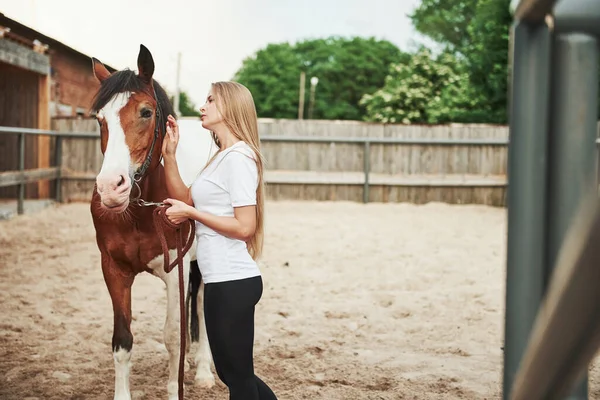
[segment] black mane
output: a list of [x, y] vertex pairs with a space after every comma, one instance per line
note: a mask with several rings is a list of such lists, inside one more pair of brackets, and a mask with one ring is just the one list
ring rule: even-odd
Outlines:
[[[148, 88], [146, 83], [139, 78], [135, 72], [127, 69], [114, 73], [102, 82], [100, 88], [93, 99], [92, 110], [97, 112], [105, 106], [116, 94], [124, 92], [144, 92], [153, 97], [155, 95]], [[160, 112], [159, 119], [160, 128], [163, 132], [166, 125], [168, 115], [176, 116], [172, 105], [165, 91], [156, 80], [152, 80]]]

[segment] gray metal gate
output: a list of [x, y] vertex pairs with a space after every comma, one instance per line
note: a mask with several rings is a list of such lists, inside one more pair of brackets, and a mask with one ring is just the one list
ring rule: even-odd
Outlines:
[[511, 32], [510, 134], [508, 176], [508, 224], [505, 341], [503, 399], [587, 399], [587, 367], [598, 347], [600, 318], [600, 220], [597, 203], [597, 155], [595, 144], [597, 133], [600, 14], [600, 0], [516, 0], [511, 3], [514, 20]]

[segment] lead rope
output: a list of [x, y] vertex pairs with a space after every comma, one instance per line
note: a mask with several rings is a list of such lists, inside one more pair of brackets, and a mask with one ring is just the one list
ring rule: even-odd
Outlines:
[[[183, 232], [184, 224], [173, 224], [166, 215], [166, 210], [169, 206], [161, 205], [156, 207], [153, 213], [153, 221], [161, 243], [164, 259], [164, 269], [166, 273], [170, 272], [176, 264], [178, 265], [179, 287], [180, 317], [180, 351], [178, 377], [178, 400], [184, 400], [184, 389], [183, 385], [185, 352], [186, 332], [186, 322], [184, 292], [183, 258], [192, 246], [195, 234], [195, 224], [192, 220], [188, 220], [190, 231], [187, 242], [183, 246]], [[175, 237], [176, 241], [177, 257], [171, 264], [169, 261], [169, 251], [165, 235], [165, 228], [174, 229], [176, 234]]]

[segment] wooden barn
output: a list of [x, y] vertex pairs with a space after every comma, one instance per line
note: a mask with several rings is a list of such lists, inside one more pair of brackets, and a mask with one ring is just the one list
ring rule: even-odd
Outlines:
[[[20, 23], [0, 13], [0, 126], [45, 129], [51, 129], [51, 119], [56, 118], [75, 118], [89, 116], [89, 110], [93, 96], [99, 85], [92, 72], [91, 65], [91, 57], [60, 42]], [[25, 169], [49, 167], [55, 163], [52, 157], [53, 140], [49, 136], [25, 135]], [[18, 170], [18, 135], [0, 134], [0, 172]], [[47, 198], [51, 196], [51, 186], [47, 180], [27, 185], [25, 198]], [[0, 198], [15, 198], [17, 194], [17, 186], [0, 188]], [[115, 70], [108, 66], [109, 70]]]

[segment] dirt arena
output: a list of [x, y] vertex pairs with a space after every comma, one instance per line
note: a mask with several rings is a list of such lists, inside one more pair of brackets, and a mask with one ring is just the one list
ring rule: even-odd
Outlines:
[[[270, 384], [280, 399], [499, 399], [501, 390], [506, 213], [503, 209], [473, 206], [331, 203], [303, 202], [268, 202], [265, 252], [261, 265], [266, 289], [257, 311], [256, 346], [256, 373]], [[114, 376], [111, 350], [112, 310], [100, 269], [100, 260], [87, 204], [67, 204], [0, 222], [0, 399], [23, 399], [112, 399]], [[134, 340], [131, 388], [134, 399], [166, 399], [167, 354], [162, 342], [166, 300], [163, 283], [157, 278], [141, 274], [133, 286]], [[220, 383], [210, 391], [187, 385], [186, 399], [227, 399], [225, 388]], [[595, 366], [590, 373], [590, 398], [600, 398], [599, 370]], [[193, 382], [193, 370], [186, 373], [186, 382]]]

